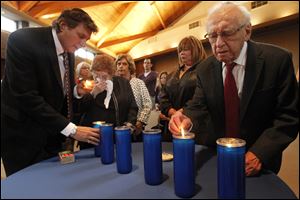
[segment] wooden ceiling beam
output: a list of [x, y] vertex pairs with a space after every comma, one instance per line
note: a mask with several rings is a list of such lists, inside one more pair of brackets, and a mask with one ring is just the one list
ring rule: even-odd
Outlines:
[[153, 2], [150, 2], [151, 7], [154, 12], [159, 19], [160, 22], [164, 29], [166, 28], [166, 26], [164, 20], [163, 20], [158, 8], [155, 2], [156, 1], [151, 1]]
[[70, 8], [83, 8], [95, 6], [106, 6], [115, 4], [126, 3], [126, 1], [122, 2], [124, 1], [63, 1], [65, 2], [59, 1], [52, 1], [46, 3], [40, 4], [31, 9], [29, 13], [32, 16], [36, 18], [40, 17], [47, 14], [52, 14], [60, 12], [64, 9], [63, 8], [67, 9]]
[[143, 33], [130, 36], [122, 38], [117, 39], [104, 42], [101, 46], [98, 47], [100, 48], [104, 48], [110, 46], [116, 45], [117, 44], [126, 42], [142, 38], [150, 37], [154, 35], [159, 32], [159, 30], [155, 30], [153, 31], [145, 32]]
[[19, 10], [25, 12], [27, 12], [31, 9], [40, 2], [38, 1], [20, 1], [19, 4]]
[[139, 2], [132, 2], [134, 3], [129, 3], [127, 7], [123, 10], [120, 16], [118, 16], [118, 18], [113, 24], [108, 27], [102, 36], [99, 40], [97, 44], [97, 47], [101, 46], [107, 38], [107, 37], [123, 20], [133, 9], [138, 3]]
[[19, 10], [19, 6], [18, 1], [1, 1], [1, 8], [2, 6], [2, 5], [14, 8], [14, 9]]

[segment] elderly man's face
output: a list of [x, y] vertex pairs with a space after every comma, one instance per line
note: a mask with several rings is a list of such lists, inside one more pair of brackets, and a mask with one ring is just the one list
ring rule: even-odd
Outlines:
[[208, 20], [208, 29], [209, 41], [211, 45], [213, 53], [218, 60], [226, 63], [230, 63], [238, 57], [243, 46], [244, 42], [250, 39], [251, 31], [251, 24], [240, 24], [239, 21], [240, 17], [242, 17], [240, 12], [236, 10], [227, 10], [218, 12], [212, 15]]

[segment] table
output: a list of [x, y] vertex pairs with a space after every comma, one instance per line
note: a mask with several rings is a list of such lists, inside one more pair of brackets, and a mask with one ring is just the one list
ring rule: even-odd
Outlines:
[[[124, 199], [129, 198], [137, 198], [141, 199], [146, 198], [178, 198], [174, 193], [173, 162], [163, 162], [163, 166], [164, 182], [157, 186], [152, 186], [145, 184], [144, 178], [143, 155], [143, 143], [132, 143], [133, 172], [126, 174], [117, 174], [116, 163], [108, 165], [102, 165], [100, 158], [94, 157], [94, 153], [93, 148], [82, 150], [76, 154], [76, 162], [64, 165], [60, 164], [58, 157], [55, 157], [30, 166], [10, 176], [6, 179], [1, 181], [1, 198], [61, 198], [70, 198], [74, 199], [79, 198], [83, 199], [94, 198], [120, 198]], [[211, 149], [204, 146], [196, 145], [195, 149], [196, 163], [196, 190], [197, 192], [193, 198], [217, 198], [217, 160], [216, 153]], [[246, 178], [246, 198], [297, 199], [295, 195], [285, 183], [277, 176], [271, 172], [265, 172], [258, 177], [250, 177]], [[172, 152], [172, 143], [162, 143], [163, 151]]]

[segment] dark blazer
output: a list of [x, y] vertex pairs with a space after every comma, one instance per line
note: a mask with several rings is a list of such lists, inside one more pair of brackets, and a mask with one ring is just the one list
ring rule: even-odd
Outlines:
[[178, 110], [184, 107], [189, 100], [192, 99], [196, 86], [196, 81], [197, 77], [196, 70], [197, 67], [199, 62], [197, 62], [185, 72], [181, 78], [179, 78], [181, 70], [184, 68], [184, 65], [180, 67], [175, 71], [168, 75], [167, 80], [165, 87], [161, 90], [160, 95], [160, 106], [161, 110], [164, 115], [168, 116], [168, 111], [172, 108]]
[[[264, 167], [272, 170], [277, 173], [280, 168], [282, 152], [297, 136], [299, 120], [298, 109], [299, 100], [298, 87], [294, 73], [292, 60], [292, 56], [288, 51], [277, 46], [249, 41], [248, 43], [247, 56], [244, 81], [240, 106], [240, 130], [242, 139], [246, 140], [247, 145], [247, 149], [254, 153], [262, 162]], [[194, 124], [193, 130], [198, 133], [196, 138], [199, 143], [209, 145], [216, 145], [216, 139], [224, 136], [225, 130], [222, 67], [221, 63], [213, 57], [209, 57], [208, 59], [201, 63], [197, 71], [197, 87], [193, 98], [184, 109], [184, 113], [191, 118]]]
[[[25, 167], [55, 154], [60, 150], [64, 137], [60, 132], [68, 125], [69, 121], [62, 113], [66, 113], [66, 102], [63, 93], [62, 83], [56, 50], [50, 26], [45, 28], [31, 28], [21, 29], [11, 33], [8, 39], [6, 65], [4, 78], [1, 87], [1, 156], [8, 175]], [[74, 69], [74, 55], [69, 54], [69, 60], [70, 68]], [[74, 85], [74, 73], [71, 69], [70, 75], [72, 86]]]

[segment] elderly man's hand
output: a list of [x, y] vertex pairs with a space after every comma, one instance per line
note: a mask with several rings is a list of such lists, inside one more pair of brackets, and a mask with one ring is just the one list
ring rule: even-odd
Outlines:
[[246, 176], [253, 176], [259, 173], [262, 167], [262, 163], [260, 161], [256, 156], [256, 155], [249, 151], [248, 151], [245, 156], [245, 170]]

